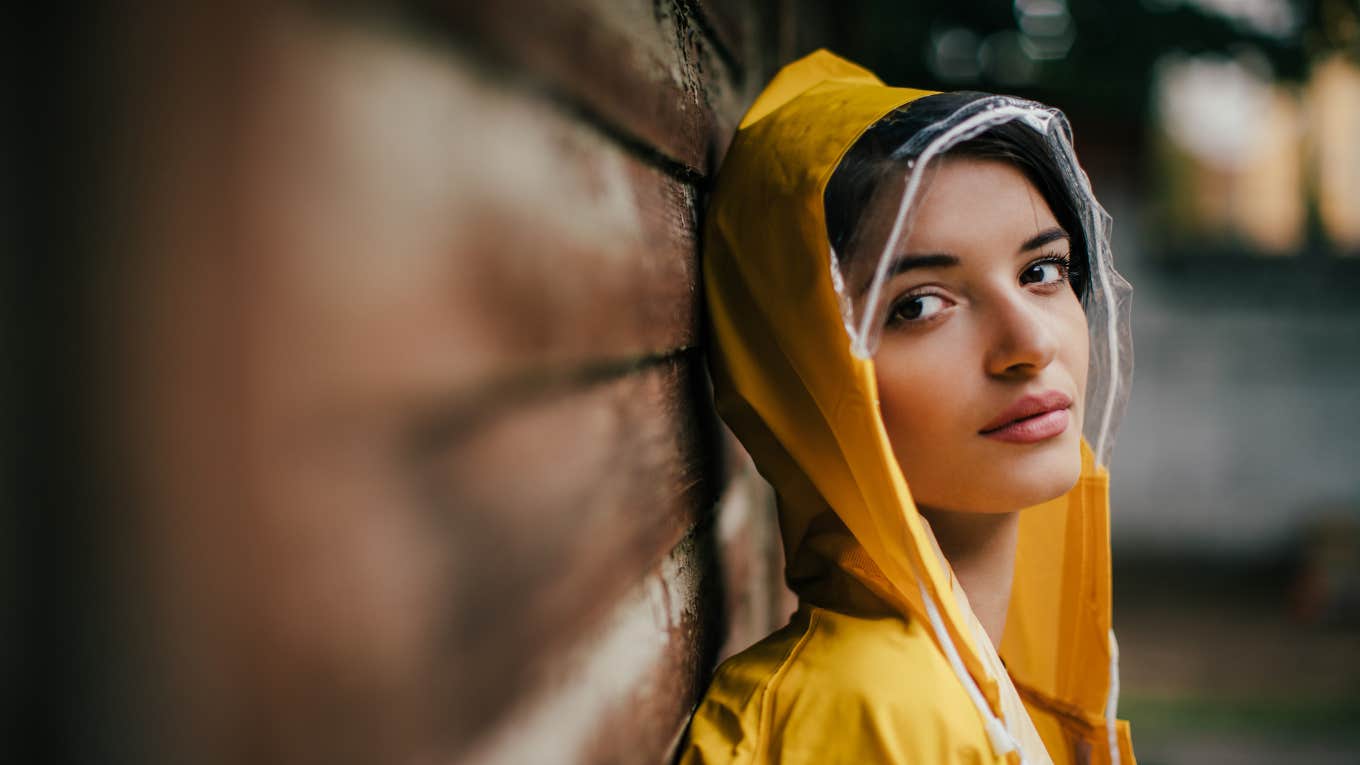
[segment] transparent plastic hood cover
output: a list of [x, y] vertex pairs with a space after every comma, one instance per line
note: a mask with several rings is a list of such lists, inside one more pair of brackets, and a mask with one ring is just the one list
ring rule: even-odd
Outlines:
[[[828, 207], [830, 264], [853, 354], [870, 359], [878, 348], [893, 303], [884, 286], [892, 277], [895, 257], [910, 237], [915, 217], [941, 158], [954, 148], [999, 125], [1013, 122], [1031, 130], [1061, 176], [1062, 192], [1071, 199], [1081, 231], [1072, 237], [1074, 261], [1079, 259], [1078, 243], [1085, 248], [1083, 304], [1090, 333], [1090, 354], [1083, 433], [1100, 464], [1106, 464], [1115, 431], [1127, 400], [1133, 360], [1128, 317], [1131, 287], [1114, 269], [1110, 244], [1111, 218], [1092, 195], [1089, 181], [1073, 151], [1070, 125], [1061, 111], [1035, 102], [1007, 96], [953, 93], [925, 97], [894, 112], [869, 129], [850, 153], [867, 141], [877, 142], [875, 162], [855, 167], [848, 185], [859, 190], [852, 225], [837, 226], [836, 211]], [[847, 187], [840, 167], [828, 186], [828, 200], [837, 185]]]

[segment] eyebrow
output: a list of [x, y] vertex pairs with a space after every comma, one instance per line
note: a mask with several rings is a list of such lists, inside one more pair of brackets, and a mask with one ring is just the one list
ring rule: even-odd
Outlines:
[[[915, 269], [952, 267], [960, 264], [960, 259], [954, 255], [943, 253], [903, 255], [892, 263], [885, 278], [890, 278]], [[1059, 227], [1052, 227], [1035, 235], [1023, 243], [1018, 251], [1023, 252], [1039, 248], [1052, 242], [1063, 239], [1070, 239], [1068, 233]]]
[[1060, 239], [1070, 239], [1068, 233], [1061, 228], [1057, 227], [1053, 227], [1037, 234], [1024, 242], [1021, 246], [1020, 251], [1022, 252], [1038, 248]]
[[934, 254], [906, 255], [900, 257], [893, 262], [885, 278], [891, 278], [897, 275], [914, 269], [951, 267], [959, 265], [960, 259], [955, 255], [940, 253]]

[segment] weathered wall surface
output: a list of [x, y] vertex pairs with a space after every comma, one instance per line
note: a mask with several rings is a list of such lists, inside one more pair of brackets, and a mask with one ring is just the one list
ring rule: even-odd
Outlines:
[[781, 625], [789, 611], [770, 496], [712, 410], [703, 359], [698, 230], [706, 192], [741, 113], [779, 63], [806, 49], [818, 19], [795, 2], [664, 0], [518, 2], [446, 3], [383, 11], [264, 7], [113, 14], [99, 33], [99, 86], [114, 105], [99, 184], [101, 347], [105, 490], [126, 513], [118, 565], [124, 653], [105, 692], [127, 759], [206, 762], [666, 762], [716, 661]]

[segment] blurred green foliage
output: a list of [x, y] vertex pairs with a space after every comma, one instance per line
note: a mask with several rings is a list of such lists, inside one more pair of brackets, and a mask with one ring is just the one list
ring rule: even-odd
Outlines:
[[1360, 743], [1360, 696], [1304, 698], [1283, 695], [1272, 697], [1220, 697], [1198, 696], [1155, 697], [1126, 695], [1120, 699], [1120, 717], [1135, 721], [1139, 734], [1155, 736], [1180, 732], [1240, 732], [1275, 738], [1313, 738], [1319, 736]]

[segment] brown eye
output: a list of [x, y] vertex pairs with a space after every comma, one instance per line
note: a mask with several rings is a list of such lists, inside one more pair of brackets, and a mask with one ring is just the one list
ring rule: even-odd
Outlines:
[[898, 323], [918, 321], [928, 319], [943, 310], [947, 305], [945, 299], [937, 295], [926, 294], [906, 297], [894, 305], [889, 318], [889, 323]]
[[1055, 283], [1066, 280], [1068, 276], [1068, 268], [1066, 262], [1056, 259], [1051, 259], [1037, 262], [1030, 265], [1020, 276], [1020, 284], [1046, 284]]

